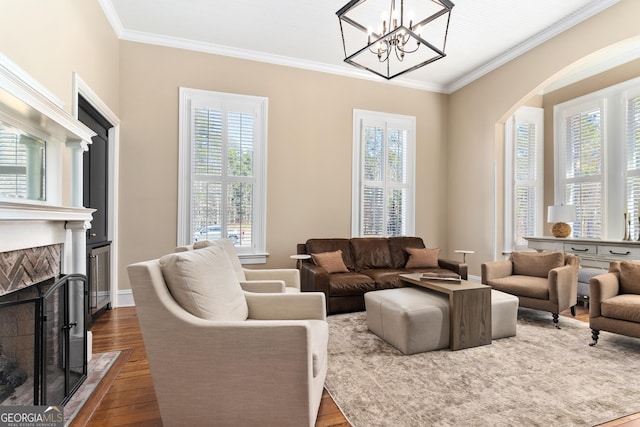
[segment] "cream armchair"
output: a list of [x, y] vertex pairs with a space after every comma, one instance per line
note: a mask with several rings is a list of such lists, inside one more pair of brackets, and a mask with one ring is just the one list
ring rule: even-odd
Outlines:
[[525, 252], [514, 252], [509, 260], [501, 260], [481, 264], [482, 283], [488, 285], [497, 290], [517, 296], [521, 306], [551, 312], [555, 326], [558, 327], [559, 313], [569, 308], [574, 315], [577, 302], [577, 276], [579, 263], [577, 256], [555, 252], [536, 253]]
[[191, 245], [178, 246], [175, 252], [181, 252], [218, 245], [224, 248], [231, 261], [234, 270], [243, 290], [250, 292], [280, 292], [295, 293], [300, 292], [300, 272], [296, 269], [251, 269], [243, 268], [239, 258], [234, 247], [231, 239], [220, 239], [218, 240], [207, 240], [196, 242]]
[[609, 272], [590, 279], [590, 294], [589, 321], [592, 332], [592, 346], [597, 344], [600, 331], [603, 330], [628, 336], [640, 338], [640, 263], [626, 261], [622, 262], [611, 262]]
[[243, 292], [232, 269], [230, 260], [221, 247], [212, 246], [201, 250], [170, 254], [160, 259], [129, 265], [128, 271], [163, 424], [169, 426], [219, 425], [226, 426], [314, 426], [321, 399], [327, 368], [328, 326], [326, 320], [324, 293], [257, 293]]

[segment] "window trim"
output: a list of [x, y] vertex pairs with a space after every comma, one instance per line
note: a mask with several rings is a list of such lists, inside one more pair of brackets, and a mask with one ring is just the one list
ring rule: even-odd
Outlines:
[[554, 120], [554, 204], [565, 203], [564, 179], [566, 137], [565, 139], [564, 119], [571, 112], [582, 111], [589, 105], [599, 105], [601, 109], [602, 143], [602, 189], [601, 239], [621, 239], [624, 233], [623, 213], [627, 204], [626, 197], [626, 181], [627, 175], [626, 152], [626, 117], [627, 109], [626, 104], [629, 98], [640, 95], [640, 78], [636, 78], [605, 88], [553, 106]]
[[255, 96], [234, 94], [190, 88], [179, 87], [179, 148], [178, 171], [178, 206], [177, 245], [186, 245], [191, 244], [191, 179], [192, 161], [191, 157], [192, 139], [191, 114], [193, 103], [202, 104], [208, 103], [233, 104], [245, 106], [250, 105], [257, 110], [256, 121], [256, 143], [254, 149], [254, 167], [255, 174], [252, 234], [253, 244], [250, 248], [237, 248], [239, 257], [243, 264], [258, 264], [265, 263], [268, 255], [266, 248], [266, 194], [267, 186], [266, 182], [267, 174], [267, 136], [268, 98]]
[[538, 178], [536, 181], [535, 235], [543, 232], [544, 226], [544, 150], [544, 109], [536, 107], [522, 106], [505, 122], [505, 153], [504, 160], [505, 164], [504, 223], [504, 252], [523, 250], [527, 247], [527, 243], [520, 245], [515, 245], [515, 205], [515, 163], [516, 123], [520, 120], [535, 124], [536, 128], [536, 174]]
[[408, 130], [407, 141], [407, 188], [407, 203], [405, 232], [407, 236], [413, 236], [415, 232], [415, 210], [416, 176], [415, 172], [416, 136], [416, 116], [411, 116], [357, 109], [353, 109], [353, 118], [352, 169], [352, 208], [351, 237], [360, 237], [361, 219], [362, 173], [362, 142], [361, 138], [363, 121], [380, 123], [384, 126], [390, 123], [396, 124], [403, 129]]

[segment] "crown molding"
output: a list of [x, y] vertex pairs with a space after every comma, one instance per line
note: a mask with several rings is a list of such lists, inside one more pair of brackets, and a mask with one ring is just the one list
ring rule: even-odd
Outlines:
[[578, 24], [612, 6], [621, 0], [600, 0], [590, 4], [556, 24], [542, 31], [511, 49], [504, 54], [498, 57], [459, 79], [447, 87], [446, 92], [449, 94], [454, 92], [523, 54]]
[[427, 91], [444, 93], [446, 88], [440, 85], [408, 79], [395, 79], [390, 81], [353, 67], [345, 67], [310, 61], [249, 50], [236, 48], [204, 42], [137, 31], [124, 30], [120, 36], [122, 40], [182, 49], [266, 63], [308, 70], [373, 81]]
[[124, 32], [124, 28], [120, 19], [111, 0], [97, 0], [103, 10], [107, 19], [118, 38], [121, 38], [122, 33]]

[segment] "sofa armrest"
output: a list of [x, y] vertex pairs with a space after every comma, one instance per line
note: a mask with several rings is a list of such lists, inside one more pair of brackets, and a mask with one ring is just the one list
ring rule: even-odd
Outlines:
[[261, 293], [284, 293], [286, 290], [285, 282], [281, 280], [255, 280], [251, 281], [240, 281], [240, 285], [244, 291], [248, 292]]
[[262, 320], [302, 320], [309, 319], [326, 320], [326, 314], [325, 297], [323, 293], [317, 292], [305, 292], [307, 293], [279, 294], [273, 293], [269, 294], [245, 293], [245, 297], [249, 308], [249, 319]]
[[481, 265], [481, 275], [482, 277], [481, 282], [486, 285], [490, 280], [511, 276], [513, 271], [513, 264], [511, 260], [497, 260], [499, 261], [486, 262]]
[[549, 297], [550, 301], [557, 303], [559, 312], [576, 305], [577, 303], [577, 265], [564, 265], [566, 266], [556, 268], [549, 271], [548, 277], [549, 283]]
[[594, 277], [590, 279], [589, 313], [590, 318], [601, 316], [601, 303], [605, 300], [618, 295], [619, 291], [619, 276], [615, 273], [606, 273]]
[[453, 260], [442, 259], [438, 259], [438, 264], [440, 268], [446, 269], [452, 271], [461, 276], [462, 280], [467, 280], [468, 276], [468, 264], [464, 263]]
[[284, 282], [286, 287], [300, 289], [300, 272], [296, 269], [251, 269], [243, 268], [245, 275], [247, 281], [266, 280], [273, 281], [275, 280]]
[[324, 268], [309, 262], [302, 262], [300, 273], [301, 277], [301, 291], [315, 291], [324, 292], [327, 297], [329, 296], [329, 278], [330, 274]]

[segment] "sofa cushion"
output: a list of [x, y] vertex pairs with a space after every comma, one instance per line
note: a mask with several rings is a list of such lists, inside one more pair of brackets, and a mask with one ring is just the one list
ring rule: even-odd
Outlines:
[[611, 261], [609, 271], [612, 272], [618, 273], [620, 278], [620, 294], [636, 294], [640, 295], [640, 263], [629, 261]]
[[352, 296], [361, 295], [369, 291], [376, 289], [376, 284], [374, 279], [366, 275], [354, 272], [347, 273], [336, 273], [329, 276], [329, 296]]
[[425, 248], [422, 238], [418, 237], [396, 236], [398, 237], [389, 237], [389, 247], [392, 259], [392, 268], [402, 268], [405, 266], [409, 256], [406, 250], [408, 248]]
[[391, 268], [392, 263], [390, 250], [389, 247], [389, 242], [387, 238], [352, 238], [351, 243], [353, 250], [354, 259], [357, 271], [376, 268]]
[[331, 252], [315, 253], [311, 253], [311, 256], [314, 263], [322, 267], [329, 273], [343, 273], [349, 271], [346, 266], [343, 260], [343, 254], [341, 250]]
[[560, 252], [540, 253], [518, 252], [513, 252], [511, 256], [513, 264], [513, 275], [531, 276], [545, 278], [547, 278], [549, 271], [555, 268], [564, 266], [565, 262], [564, 254]]
[[227, 254], [232, 265], [234, 271], [239, 281], [246, 281], [245, 273], [232, 241], [231, 239], [220, 239], [216, 240], [206, 240], [194, 242], [193, 249], [196, 250], [212, 246], [218, 246], [223, 248]]
[[438, 248], [433, 249], [421, 248], [422, 249], [408, 247], [406, 250], [409, 254], [409, 257], [405, 266], [407, 268], [434, 268], [438, 267], [438, 260], [440, 249]]
[[601, 304], [601, 313], [603, 317], [611, 318], [633, 322], [640, 323], [640, 295], [632, 294], [623, 294], [604, 300]]
[[351, 246], [350, 239], [340, 238], [330, 238], [326, 239], [308, 239], [305, 244], [307, 254], [316, 253], [331, 252], [341, 250], [343, 255], [343, 260], [346, 266], [350, 270], [355, 270]]
[[376, 289], [386, 289], [399, 287], [403, 286], [402, 282], [399, 277], [399, 274], [405, 273], [405, 271], [401, 269], [370, 269], [360, 271], [360, 273], [368, 276], [372, 278], [376, 283]]
[[169, 291], [175, 300], [186, 310], [195, 316], [209, 320], [246, 320], [248, 316], [248, 307], [242, 289], [234, 272], [228, 256], [223, 248], [219, 246], [211, 246], [198, 250], [175, 253], [163, 256], [159, 261], [161, 270]]
[[503, 278], [494, 279], [487, 281], [488, 285], [497, 290], [518, 296], [526, 297], [544, 300], [549, 300], [549, 283], [547, 278], [543, 278], [531, 276], [514, 275]]

